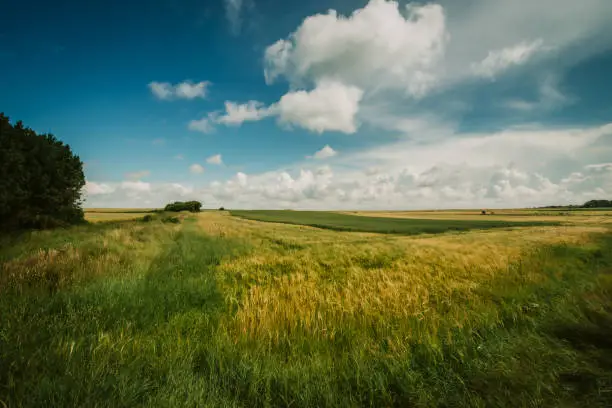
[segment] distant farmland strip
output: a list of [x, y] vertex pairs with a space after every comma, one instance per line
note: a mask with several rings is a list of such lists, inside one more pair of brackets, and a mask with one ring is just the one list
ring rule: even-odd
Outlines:
[[264, 210], [248, 211], [239, 211], [230, 211], [233, 216], [259, 221], [303, 225], [327, 229], [343, 231], [366, 232], [408, 235], [412, 235], [424, 233], [441, 233], [449, 231], [464, 231], [476, 229], [507, 228], [514, 227], [559, 225], [559, 223], [547, 222], [515, 222], [496, 220], [445, 220], [423, 219], [412, 219], [356, 216], [329, 212], [307, 211]]

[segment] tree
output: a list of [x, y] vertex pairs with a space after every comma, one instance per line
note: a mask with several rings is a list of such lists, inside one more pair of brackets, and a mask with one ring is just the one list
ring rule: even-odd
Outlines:
[[604, 200], [603, 199], [599, 200], [591, 200], [585, 203], [582, 207], [585, 208], [607, 208], [612, 207], [612, 201], [608, 200]]
[[74, 155], [70, 148], [51, 134], [37, 134], [32, 129], [25, 127], [20, 120], [12, 126], [8, 117], [0, 112], [0, 229], [25, 228], [47, 228], [78, 223], [84, 220], [81, 197], [85, 181], [82, 162], [78, 156]]
[[167, 204], [163, 211], [181, 212], [180, 211], [200, 212], [202, 204], [198, 201], [178, 202], [178, 201], [173, 203]]

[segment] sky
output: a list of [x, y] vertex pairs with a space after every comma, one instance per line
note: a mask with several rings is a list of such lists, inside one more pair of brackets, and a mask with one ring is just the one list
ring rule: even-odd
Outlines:
[[83, 159], [86, 181], [84, 207], [157, 207], [176, 200], [200, 200], [205, 208], [384, 209], [503, 208], [582, 203], [590, 199], [612, 199], [612, 0], [442, 0], [430, 2], [340, 0], [299, 2], [274, 0], [153, 0], [141, 3], [110, 0], [73, 1], [0, 0], [4, 16], [0, 31], [0, 111], [41, 133], [53, 133]]

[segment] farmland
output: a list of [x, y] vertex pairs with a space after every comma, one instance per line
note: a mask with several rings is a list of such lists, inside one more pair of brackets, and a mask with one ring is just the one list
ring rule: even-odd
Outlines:
[[558, 225], [558, 223], [535, 221], [522, 221], [492, 220], [481, 217], [480, 219], [460, 219], [456, 216], [443, 219], [431, 217], [427, 218], [401, 217], [379, 217], [371, 215], [364, 217], [346, 214], [318, 211], [281, 211], [269, 210], [265, 211], [232, 211], [230, 214], [248, 219], [260, 221], [304, 225], [340, 231], [348, 231], [386, 233], [408, 235], [424, 233], [440, 233], [450, 231], [465, 231], [475, 229], [505, 228], [550, 225]]
[[611, 406], [612, 400], [612, 242], [607, 215], [588, 214], [569, 219], [534, 215], [510, 216], [440, 213], [429, 218], [386, 218], [380, 213], [341, 214], [286, 212], [207, 212], [177, 215], [179, 223], [165, 222], [164, 214], [155, 214], [150, 222], [142, 222], [142, 212], [88, 212], [89, 220], [104, 213], [107, 221], [65, 229], [32, 232], [0, 238], [0, 406], [463, 406]]

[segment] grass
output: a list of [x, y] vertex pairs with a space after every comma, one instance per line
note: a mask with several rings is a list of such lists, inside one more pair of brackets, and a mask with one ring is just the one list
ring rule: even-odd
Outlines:
[[273, 210], [241, 211], [231, 210], [232, 215], [248, 219], [260, 221], [303, 225], [339, 231], [353, 231], [410, 235], [425, 233], [441, 233], [451, 231], [464, 231], [476, 229], [504, 228], [549, 225], [555, 225], [555, 223], [532, 222], [514, 222], [503, 220], [479, 219], [458, 219], [454, 218], [440, 219], [412, 219], [381, 217], [362, 217], [339, 213], [316, 211], [295, 211]]
[[612, 405], [612, 233], [599, 225], [549, 225], [410, 236], [335, 231], [295, 225], [257, 222], [217, 212], [178, 216], [180, 223], [164, 222], [162, 215], [149, 222], [129, 221], [99, 223], [63, 230], [36, 232], [0, 239], [0, 406], [399, 406], [576, 406], [603, 407]]
[[85, 217], [86, 221], [94, 223], [100, 222], [115, 221], [132, 220], [140, 218], [155, 211], [154, 209], [106, 209], [93, 208], [89, 209], [85, 209]]

